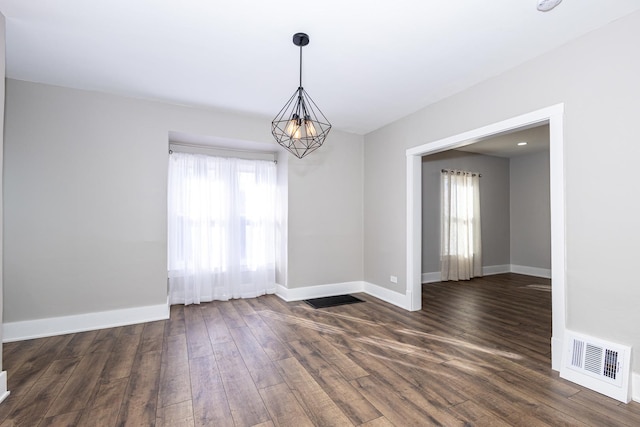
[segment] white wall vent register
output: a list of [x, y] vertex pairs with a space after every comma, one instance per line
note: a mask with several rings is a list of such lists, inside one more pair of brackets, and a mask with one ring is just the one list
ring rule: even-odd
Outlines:
[[631, 347], [608, 342], [569, 331], [566, 331], [562, 366], [560, 372], [561, 377], [625, 403], [630, 402], [630, 365]]

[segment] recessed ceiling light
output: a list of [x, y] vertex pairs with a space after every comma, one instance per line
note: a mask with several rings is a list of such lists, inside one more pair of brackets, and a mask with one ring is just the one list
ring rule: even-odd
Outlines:
[[519, 146], [523, 146], [527, 145], [527, 142], [520, 142], [516, 144]]
[[537, 3], [537, 8], [539, 11], [546, 12], [551, 10], [557, 6], [563, 0], [538, 0]]

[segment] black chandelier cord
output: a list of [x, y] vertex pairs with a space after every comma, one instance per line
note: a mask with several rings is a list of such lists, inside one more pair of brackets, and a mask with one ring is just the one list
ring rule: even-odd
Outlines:
[[[306, 110], [306, 105], [303, 100], [302, 92], [303, 88], [302, 83], [302, 50], [303, 46], [300, 44], [300, 48], [299, 71], [299, 78], [298, 99], [299, 97], [298, 111], [299, 121], [300, 117], [305, 118], [309, 116]], [[300, 109], [300, 108], [303, 110], [301, 115]]]
[[300, 52], [299, 71], [299, 88], [302, 88], [302, 48], [303, 46], [301, 44], [300, 48]]
[[300, 55], [299, 64], [299, 81], [298, 96], [299, 102], [297, 108], [298, 116], [298, 120], [305, 115], [306, 115], [306, 111], [302, 111], [303, 115], [301, 116], [300, 113], [300, 108], [302, 105], [302, 109], [305, 110], [305, 105], [302, 99], [302, 48], [303, 48], [302, 44], [298, 47], [300, 48], [300, 52], [299, 57]]

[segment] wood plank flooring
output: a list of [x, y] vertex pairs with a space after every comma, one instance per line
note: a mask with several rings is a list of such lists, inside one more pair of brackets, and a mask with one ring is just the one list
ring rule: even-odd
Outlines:
[[352, 426], [640, 426], [640, 403], [625, 405], [561, 379], [550, 367], [551, 306], [550, 281], [516, 274], [502, 274], [465, 282], [428, 284], [423, 287], [423, 311], [410, 313], [366, 295], [357, 295], [367, 302], [314, 311], [303, 302], [287, 303], [274, 296], [190, 306], [172, 306], [170, 320], [4, 344], [4, 362], [11, 396], [0, 405], [0, 427], [15, 426]]

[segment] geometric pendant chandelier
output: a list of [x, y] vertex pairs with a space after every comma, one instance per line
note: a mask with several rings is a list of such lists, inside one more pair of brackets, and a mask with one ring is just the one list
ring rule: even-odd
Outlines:
[[297, 157], [301, 158], [321, 147], [332, 126], [324, 115], [303, 88], [302, 83], [302, 47], [309, 43], [309, 36], [304, 33], [296, 33], [293, 37], [293, 44], [300, 47], [300, 65], [299, 84], [298, 88], [272, 122], [272, 134], [279, 144]]

